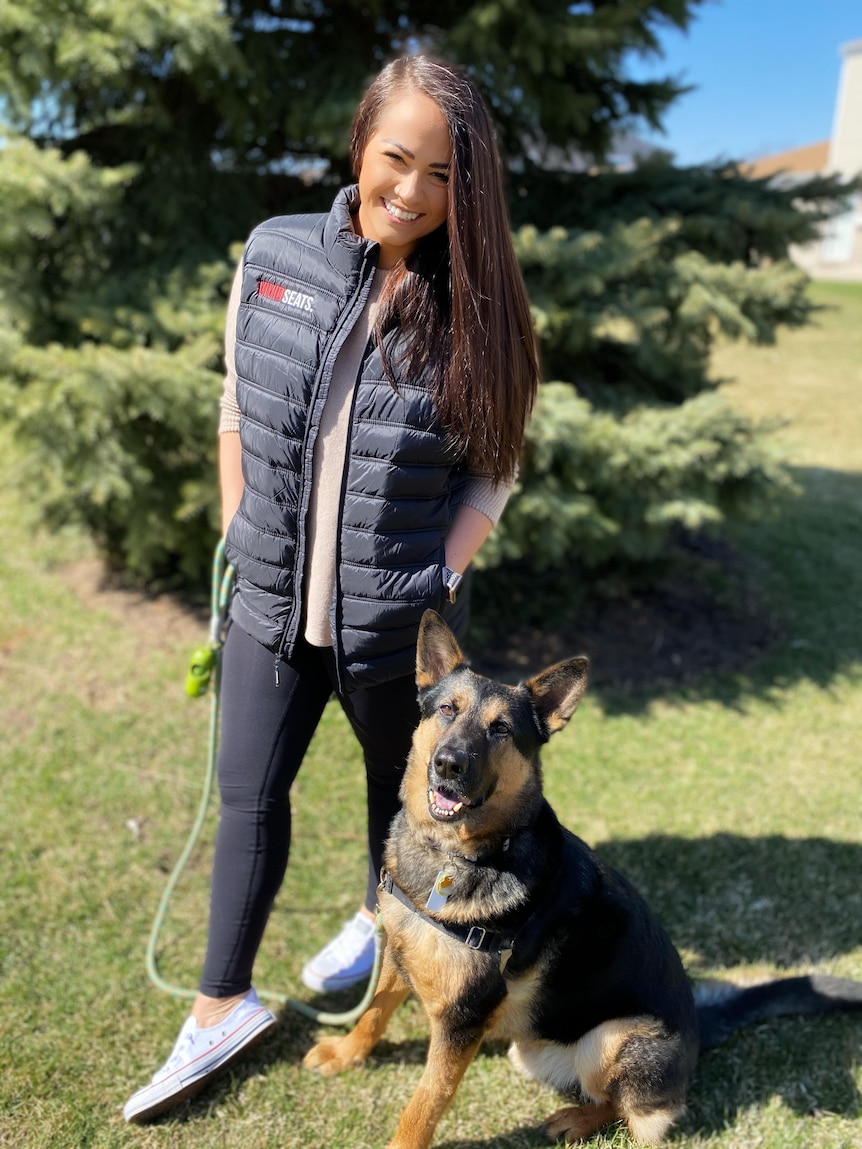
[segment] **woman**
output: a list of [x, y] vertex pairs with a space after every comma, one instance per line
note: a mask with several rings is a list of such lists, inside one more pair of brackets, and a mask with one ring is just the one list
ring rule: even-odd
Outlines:
[[207, 949], [198, 997], [166, 1064], [125, 1106], [126, 1120], [143, 1121], [189, 1097], [276, 1021], [251, 988], [252, 967], [269, 913], [285, 872], [290, 838], [289, 790], [325, 705], [334, 690], [364, 751], [368, 786], [369, 868], [365, 903], [336, 939], [304, 966], [303, 981], [317, 990], [345, 987], [369, 975], [373, 954], [373, 907], [383, 848], [417, 716], [413, 665], [416, 633], [424, 609], [438, 609], [458, 634], [466, 625], [465, 598], [456, 599], [458, 582], [502, 511], [516, 471], [524, 425], [535, 395], [539, 370], [528, 304], [509, 236], [497, 148], [488, 112], [472, 82], [456, 69], [422, 56], [392, 62], [371, 84], [355, 116], [350, 154], [359, 185], [340, 192], [329, 214], [276, 218], [258, 227], [248, 241], [229, 305], [226, 344], [228, 371], [219, 440], [226, 553], [238, 572], [222, 672], [222, 733], [218, 768], [221, 799]]

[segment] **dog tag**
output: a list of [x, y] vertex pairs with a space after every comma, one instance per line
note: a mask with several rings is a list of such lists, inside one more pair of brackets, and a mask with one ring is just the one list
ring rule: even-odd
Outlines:
[[445, 906], [454, 883], [454, 879], [446, 869], [442, 869], [436, 876], [431, 892], [426, 903], [426, 909], [433, 912], [441, 909]]

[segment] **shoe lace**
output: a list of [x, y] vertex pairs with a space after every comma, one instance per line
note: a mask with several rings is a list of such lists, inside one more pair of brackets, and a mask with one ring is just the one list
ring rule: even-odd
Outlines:
[[181, 1035], [163, 1067], [160, 1073], [171, 1071], [188, 1061], [195, 1045], [196, 1031], [192, 1029], [188, 1029]]

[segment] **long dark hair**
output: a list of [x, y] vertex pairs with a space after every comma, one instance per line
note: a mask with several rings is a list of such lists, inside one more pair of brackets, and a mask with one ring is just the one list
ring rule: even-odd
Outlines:
[[357, 175], [369, 140], [386, 105], [404, 91], [418, 91], [433, 100], [448, 123], [452, 144], [447, 223], [422, 240], [413, 254], [388, 275], [375, 330], [390, 375], [386, 334], [396, 326], [404, 336], [407, 350], [399, 364], [409, 375], [431, 372], [439, 416], [472, 469], [502, 481], [511, 478], [518, 463], [524, 427], [535, 397], [539, 373], [537, 349], [526, 292], [512, 245], [503, 190], [502, 165], [491, 119], [482, 97], [470, 78], [452, 65], [420, 55], [393, 60], [370, 84], [354, 118], [350, 158]]

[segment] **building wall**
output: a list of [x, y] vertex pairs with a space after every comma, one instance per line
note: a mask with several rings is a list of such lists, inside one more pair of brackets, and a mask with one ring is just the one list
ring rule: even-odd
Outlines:
[[[832, 134], [829, 143], [826, 171], [851, 179], [862, 174], [862, 38], [841, 46], [842, 63], [837, 94]], [[792, 258], [815, 278], [862, 281], [862, 194], [857, 194], [849, 210], [825, 225], [821, 240], [802, 249], [791, 250]]]
[[828, 161], [828, 169], [852, 177], [862, 173], [862, 38], [843, 45], [841, 49], [842, 63]]

